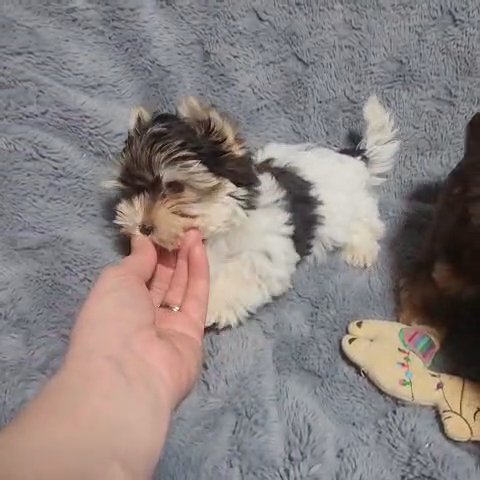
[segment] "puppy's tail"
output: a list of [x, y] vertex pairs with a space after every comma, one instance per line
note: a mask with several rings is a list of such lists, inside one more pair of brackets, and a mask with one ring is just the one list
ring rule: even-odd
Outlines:
[[367, 101], [363, 109], [363, 115], [366, 126], [362, 144], [363, 155], [366, 161], [371, 177], [370, 185], [379, 185], [386, 180], [385, 174], [392, 169], [395, 160], [395, 156], [400, 144], [399, 140], [396, 137], [397, 132], [394, 126], [394, 122], [390, 114], [382, 105], [379, 101], [376, 95], [372, 95]]

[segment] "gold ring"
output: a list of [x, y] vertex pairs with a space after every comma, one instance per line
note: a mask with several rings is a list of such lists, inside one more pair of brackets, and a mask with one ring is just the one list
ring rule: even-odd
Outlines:
[[165, 308], [173, 312], [179, 312], [181, 308], [181, 306], [177, 305], [172, 305], [165, 302], [163, 302], [157, 307], [160, 308]]

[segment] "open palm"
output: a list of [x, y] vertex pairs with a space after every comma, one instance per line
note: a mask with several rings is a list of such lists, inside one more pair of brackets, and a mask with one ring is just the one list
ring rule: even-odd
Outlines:
[[[166, 383], [173, 405], [177, 405], [191, 388], [198, 374], [201, 358], [202, 342], [208, 301], [209, 279], [208, 265], [205, 250], [198, 232], [188, 231], [177, 254], [156, 249], [146, 237], [132, 238], [132, 253], [117, 265], [105, 268], [91, 292], [80, 313], [73, 331], [70, 355], [87, 355], [91, 358], [108, 358], [119, 359], [123, 362], [144, 362], [146, 367]], [[158, 306], [162, 304], [182, 306], [179, 312]]]

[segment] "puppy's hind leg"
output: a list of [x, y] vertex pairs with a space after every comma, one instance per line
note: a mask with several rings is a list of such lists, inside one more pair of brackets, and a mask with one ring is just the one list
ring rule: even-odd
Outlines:
[[363, 225], [359, 225], [355, 227], [350, 240], [343, 249], [342, 256], [347, 263], [355, 267], [365, 268], [373, 265], [377, 259], [380, 248], [377, 240], [370, 230]]
[[384, 225], [380, 219], [378, 211], [375, 204], [375, 209], [363, 217], [356, 220], [352, 225], [349, 237], [343, 247], [342, 256], [347, 263], [355, 267], [363, 268], [372, 266], [377, 259], [380, 248], [379, 241], [384, 232]]
[[248, 318], [256, 309], [272, 300], [272, 297], [277, 296], [287, 291], [290, 285], [290, 277], [292, 272], [284, 272], [280, 273], [273, 268], [270, 274], [265, 271], [261, 272], [262, 266], [260, 262], [255, 263], [254, 260], [242, 256], [224, 265], [212, 282], [206, 323], [207, 327], [213, 326], [219, 329], [237, 326]]
[[[365, 150], [364, 155], [369, 176], [368, 185], [373, 186], [380, 185], [385, 180], [384, 176], [393, 166], [395, 156], [399, 146], [399, 142], [396, 138], [396, 131], [393, 120], [389, 112], [381, 105], [376, 96], [371, 96], [364, 108], [364, 118], [366, 126], [363, 144]], [[359, 267], [369, 267], [376, 261], [379, 250], [379, 239], [383, 236], [384, 226], [380, 218], [377, 203], [368, 190], [352, 200], [352, 207], [358, 209], [356, 217], [353, 221], [349, 237], [345, 243], [343, 254], [344, 259], [351, 265]]]

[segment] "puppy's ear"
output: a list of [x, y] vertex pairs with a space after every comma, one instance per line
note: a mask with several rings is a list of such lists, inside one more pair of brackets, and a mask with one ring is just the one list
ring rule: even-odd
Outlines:
[[181, 100], [177, 106], [177, 115], [189, 122], [199, 135], [204, 135], [210, 137], [213, 142], [220, 144], [236, 156], [243, 156], [246, 152], [245, 142], [239, 134], [238, 128], [237, 124], [224, 113], [211, 106], [204, 103], [198, 99], [190, 96]]
[[465, 147], [465, 156], [475, 156], [477, 161], [480, 161], [480, 112], [475, 114], [469, 122], [467, 126], [466, 132]]
[[147, 126], [150, 121], [152, 116], [150, 112], [149, 112], [144, 108], [140, 106], [137, 106], [132, 109], [130, 113], [129, 124], [129, 131], [133, 131], [136, 130], [140, 131]]
[[101, 186], [103, 189], [110, 190], [118, 190], [122, 188], [122, 184], [116, 179], [109, 179], [111, 180], [106, 180], [101, 182]]

